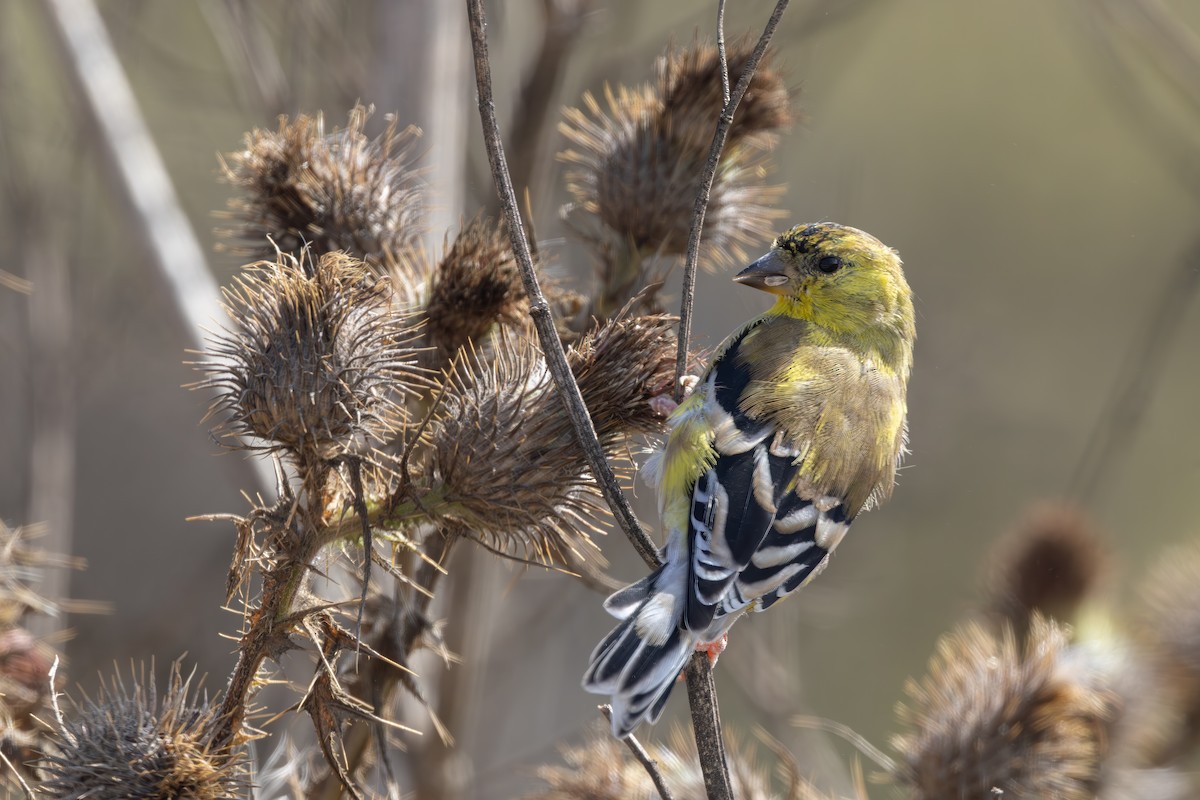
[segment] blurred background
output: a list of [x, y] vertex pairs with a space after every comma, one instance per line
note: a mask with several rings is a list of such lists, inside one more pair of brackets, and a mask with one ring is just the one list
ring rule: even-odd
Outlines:
[[[911, 450], [892, 501], [859, 520], [832, 568], [798, 599], [738, 626], [716, 672], [724, 718], [737, 731], [761, 722], [796, 753], [806, 773], [827, 785], [847, 786], [849, 747], [787, 723], [798, 712], [836, 720], [883, 746], [906, 678], [921, 673], [938, 635], [979, 604], [990, 549], [1037, 501], [1067, 498], [1084, 508], [1119, 559], [1107, 589], [1115, 608], [1162, 547], [1200, 534], [1194, 491], [1200, 484], [1200, 311], [1194, 302], [1200, 259], [1200, 4], [1176, 0], [961, 3], [950, 0], [794, 0], [773, 42], [804, 117], [775, 150], [788, 222], [832, 220], [866, 229], [900, 251], [917, 298], [919, 341], [909, 398]], [[63, 645], [71, 681], [94, 687], [97, 671], [154, 657], [161, 668], [184, 652], [219, 689], [233, 662], [234, 614], [220, 610], [234, 530], [226, 524], [184, 521], [197, 514], [243, 511], [259, 477], [240, 454], [221, 454], [201, 420], [209, 398], [180, 388], [198, 377], [183, 363], [196, 345], [116, 176], [112, 155], [81, 95], [53, 16], [39, 0], [14, 0], [0, 6], [0, 237], [0, 461], [0, 518], [11, 524], [47, 523], [47, 546], [88, 559], [87, 571], [51, 577], [47, 592], [113, 604], [113, 614], [67, 618], [73, 637]], [[159, 213], [177, 201], [217, 284], [228, 284], [239, 260], [213, 250], [215, 217], [234, 191], [218, 182], [218, 154], [238, 149], [251, 127], [276, 128], [278, 115], [325, 111], [328, 126], [342, 125], [356, 100], [376, 106], [375, 130], [389, 112], [425, 130], [420, 146], [435, 199], [430, 246], [495, 199], [479, 134], [465, 15], [460, 3], [420, 0], [358, 2], [205, 0], [169, 3], [111, 0], [98, 7], [174, 192], [150, 206]], [[594, 723], [596, 702], [577, 688], [588, 653], [609, 625], [598, 595], [558, 575], [488, 560], [468, 566], [471, 615], [459, 634], [470, 704], [456, 731], [475, 777], [471, 798], [508, 797], [537, 784], [532, 771]], [[563, 236], [559, 109], [610, 83], [641, 84], [666, 45], [713, 35], [716, 3], [623, 0], [507, 0], [492, 4], [490, 35], [499, 111], [506, 134], [539, 147], [529, 185], [537, 235], [583, 292], [591, 265]], [[728, 271], [699, 276], [695, 345], [707, 348], [766, 305], [765, 297], [730, 285]], [[551, 98], [545, 120], [512, 119], [517, 93], [541, 69]], [[758, 35], [774, 3], [747, 0], [729, 5], [727, 36]], [[602, 543], [617, 578], [640, 578], [641, 563], [618, 533]], [[638, 484], [639, 514], [654, 520], [650, 490]], [[582, 13], [578, 32], [546, 23]], [[687, 714], [682, 690], [667, 711], [671, 720]]]

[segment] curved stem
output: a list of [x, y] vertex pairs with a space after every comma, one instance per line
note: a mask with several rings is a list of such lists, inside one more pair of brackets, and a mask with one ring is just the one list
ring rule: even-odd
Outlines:
[[589, 466], [617, 522], [643, 559], [654, 569], [660, 564], [658, 549], [643, 530], [632, 510], [608, 462], [569, 366], [548, 304], [542, 292], [534, 267], [528, 241], [509, 173], [496, 117], [486, 37], [486, 19], [481, 0], [466, 0], [479, 99], [478, 104], [488, 157], [515, 258], [520, 269], [530, 304], [530, 311], [548, 367]]
[[[701, 235], [713, 180], [737, 107], [746, 92], [777, 26], [788, 4], [788, 0], [779, 0], [725, 105], [717, 125], [694, 205], [693, 220], [685, 259], [676, 368], [676, 399], [682, 401], [683, 385], [677, 380], [685, 374], [690, 341], [696, 273]], [[718, 8], [718, 41], [723, 42], [724, 2]], [[723, 84], [728, 85], [727, 63], [722, 59]]]

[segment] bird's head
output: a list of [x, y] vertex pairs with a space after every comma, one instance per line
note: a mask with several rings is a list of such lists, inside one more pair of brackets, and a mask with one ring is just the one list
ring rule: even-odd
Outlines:
[[769, 252], [736, 275], [734, 281], [780, 296], [774, 311], [808, 320], [836, 333], [857, 334], [884, 328], [911, 340], [913, 321], [911, 293], [904, 276], [898, 254], [871, 235], [858, 229], [831, 223], [815, 223], [793, 227], [778, 236]]

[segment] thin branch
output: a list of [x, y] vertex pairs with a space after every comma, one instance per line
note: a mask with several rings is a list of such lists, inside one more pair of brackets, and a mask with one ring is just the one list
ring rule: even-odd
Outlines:
[[[713, 179], [738, 105], [745, 94], [778, 24], [788, 4], [788, 0], [778, 0], [772, 13], [733, 90], [729, 95], [717, 126], [694, 206], [693, 219], [685, 260], [676, 369], [676, 399], [681, 401], [684, 389], [681, 380], [686, 370], [690, 340], [696, 273], [701, 235]], [[686, 671], [689, 700], [694, 732], [707, 794], [710, 800], [719, 798], [732, 800], [732, 791], [711, 667], [705, 654], [695, 654]], [[718, 0], [718, 45], [724, 44], [724, 0]], [[728, 65], [723, 52], [721, 61], [723, 90], [728, 84]]]
[[700, 766], [709, 800], [733, 800], [732, 785], [724, 743], [711, 665], [706, 653], [698, 652], [693, 655], [691, 661], [685, 671], [690, 709]]
[[807, 715], [798, 715], [791, 720], [792, 724], [801, 728], [823, 732], [837, 736], [853, 746], [863, 755], [870, 760], [883, 771], [894, 774], [900, 769], [897, 763], [863, 736], [859, 734], [845, 724], [819, 717]]
[[729, 105], [731, 97], [728, 63], [726, 48], [724, 23], [726, 6], [726, 0], [719, 0], [718, 5], [716, 29], [717, 45], [722, 86], [722, 101], [725, 106]]
[[[18, 770], [15, 764], [0, 750], [0, 758], [5, 766], [9, 769], [20, 786], [26, 798], [30, 800], [36, 800], [36, 796], [28, 783]], [[664, 800], [669, 800], [671, 799], [664, 795]]]
[[219, 290], [191, 225], [183, 211], [173, 185], [97, 9], [92, 0], [50, 0], [41, 7], [62, 53], [62, 63], [100, 142], [105, 146], [118, 188], [137, 218], [137, 232], [145, 237], [145, 244], [173, 299], [194, 348], [203, 347], [207, 329], [222, 318]]
[[[777, 0], [776, 5], [723, 110], [715, 132], [694, 205], [692, 225], [685, 260], [676, 369], [676, 399], [682, 401], [683, 388], [679, 381], [686, 371], [690, 341], [696, 274], [701, 236], [712, 184], [736, 109], [747, 90], [777, 26], [788, 5], [788, 0]], [[718, 25], [723, 28], [723, 0], [719, 5]], [[727, 71], [727, 63], [723, 60], [723, 71]], [[723, 30], [718, 35], [723, 38]]]
[[548, 368], [571, 421], [589, 466], [617, 522], [645, 562], [654, 569], [660, 564], [658, 550], [643, 530], [624, 495], [599, 442], [591, 419], [570, 369], [548, 304], [540, 288], [507, 165], [496, 116], [486, 37], [486, 19], [481, 0], [466, 0], [479, 99], [478, 104], [489, 162], [510, 238], [511, 244], [530, 302], [530, 315], [535, 325]]
[[[659, 770], [657, 764], [637, 739], [631, 734], [622, 739], [635, 758], [645, 769], [655, 786], [662, 800], [674, 800], [673, 796], [668, 787], [663, 776]], [[605, 719], [612, 723], [612, 710], [610, 705], [605, 704], [598, 707]]]

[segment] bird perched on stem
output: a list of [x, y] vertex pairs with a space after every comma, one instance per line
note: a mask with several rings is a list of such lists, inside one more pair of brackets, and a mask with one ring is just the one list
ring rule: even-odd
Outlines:
[[795, 226], [778, 237], [769, 252], [736, 275], [735, 281], [776, 295], [774, 306], [727, 337], [691, 394], [671, 413], [666, 447], [647, 464], [647, 473], [658, 483], [660, 512], [668, 533], [662, 566], [645, 578], [611, 595], [604, 607], [622, 622], [596, 647], [583, 680], [585, 691], [612, 696], [612, 731], [618, 737], [631, 733], [641, 722], [658, 720], [675, 680], [695, 649], [719, 653], [729, 628], [745, 611], [763, 611], [822, 572], [856, 515], [889, 496], [906, 442], [906, 389], [915, 335], [911, 295], [896, 252], [862, 230], [830, 223]]

